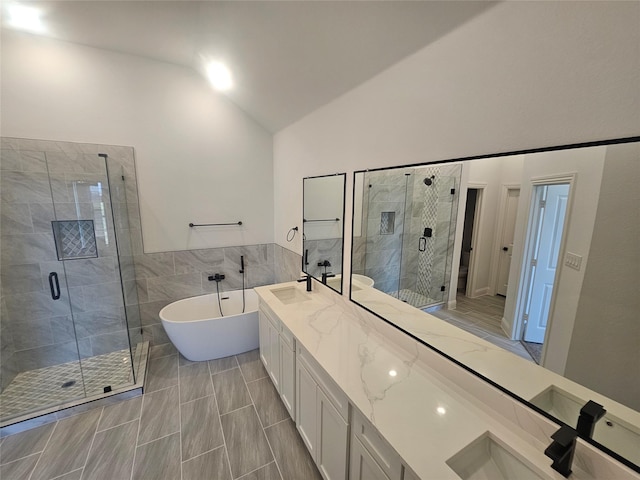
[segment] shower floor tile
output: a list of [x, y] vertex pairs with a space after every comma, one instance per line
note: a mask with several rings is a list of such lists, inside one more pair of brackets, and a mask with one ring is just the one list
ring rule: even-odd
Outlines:
[[418, 308], [422, 308], [433, 305], [438, 303], [442, 303], [442, 300], [435, 300], [421, 294], [408, 289], [401, 289], [403, 290], [387, 293], [390, 295], [401, 300], [402, 301], [411, 305]]
[[[106, 354], [87, 358], [82, 360], [20, 373], [14, 379], [3, 391], [0, 395], [0, 419], [5, 420], [50, 406], [64, 403], [77, 399], [103, 393], [106, 386], [115, 388], [133, 384], [130, 353], [127, 349]], [[69, 382], [75, 382], [68, 386], [62, 387]]]

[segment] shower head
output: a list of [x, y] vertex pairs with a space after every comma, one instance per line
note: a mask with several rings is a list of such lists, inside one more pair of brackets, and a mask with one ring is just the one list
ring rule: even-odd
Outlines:
[[435, 177], [435, 175], [430, 176], [432, 177], [428, 177], [424, 179], [424, 184], [428, 186], [432, 185], [433, 181], [433, 180]]

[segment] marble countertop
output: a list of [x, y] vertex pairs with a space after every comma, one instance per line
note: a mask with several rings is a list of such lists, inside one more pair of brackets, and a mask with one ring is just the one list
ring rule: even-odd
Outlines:
[[[427, 348], [415, 341], [415, 352], [401, 348], [390, 340], [382, 337], [375, 328], [371, 328], [346, 308], [343, 298], [316, 284], [314, 292], [305, 292], [304, 284], [290, 283], [255, 288], [261, 300], [285, 325], [348, 396], [352, 405], [364, 414], [419, 477], [427, 479], [459, 479], [454, 471], [446, 464], [447, 460], [486, 432], [490, 432], [528, 461], [532, 468], [548, 478], [563, 479], [561, 475], [550, 468], [551, 461], [542, 453], [546, 446], [522, 430], [514, 429], [513, 425], [488, 412], [469, 396], [452, 387], [442, 375], [419, 360], [419, 349]], [[306, 300], [287, 305], [278, 299], [272, 290], [294, 287]], [[587, 478], [582, 472], [576, 471], [571, 478]]]

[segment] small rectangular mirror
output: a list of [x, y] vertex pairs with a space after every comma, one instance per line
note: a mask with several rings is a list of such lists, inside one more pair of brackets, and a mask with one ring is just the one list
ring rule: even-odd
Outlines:
[[346, 181], [346, 173], [303, 178], [303, 245], [302, 270], [316, 279], [339, 293], [342, 293], [342, 275], [344, 232], [344, 204]]

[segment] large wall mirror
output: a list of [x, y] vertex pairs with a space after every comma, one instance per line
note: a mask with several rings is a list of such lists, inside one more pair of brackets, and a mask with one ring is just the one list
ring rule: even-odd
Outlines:
[[352, 251], [352, 300], [556, 420], [576, 427], [581, 408], [591, 399], [607, 411], [596, 423], [590, 441], [640, 472], [640, 166], [640, 137], [464, 159], [354, 173], [354, 205]]
[[324, 284], [338, 292], [342, 293], [342, 271], [344, 236], [344, 205], [346, 182], [346, 173], [303, 178], [303, 249], [302, 270]]

